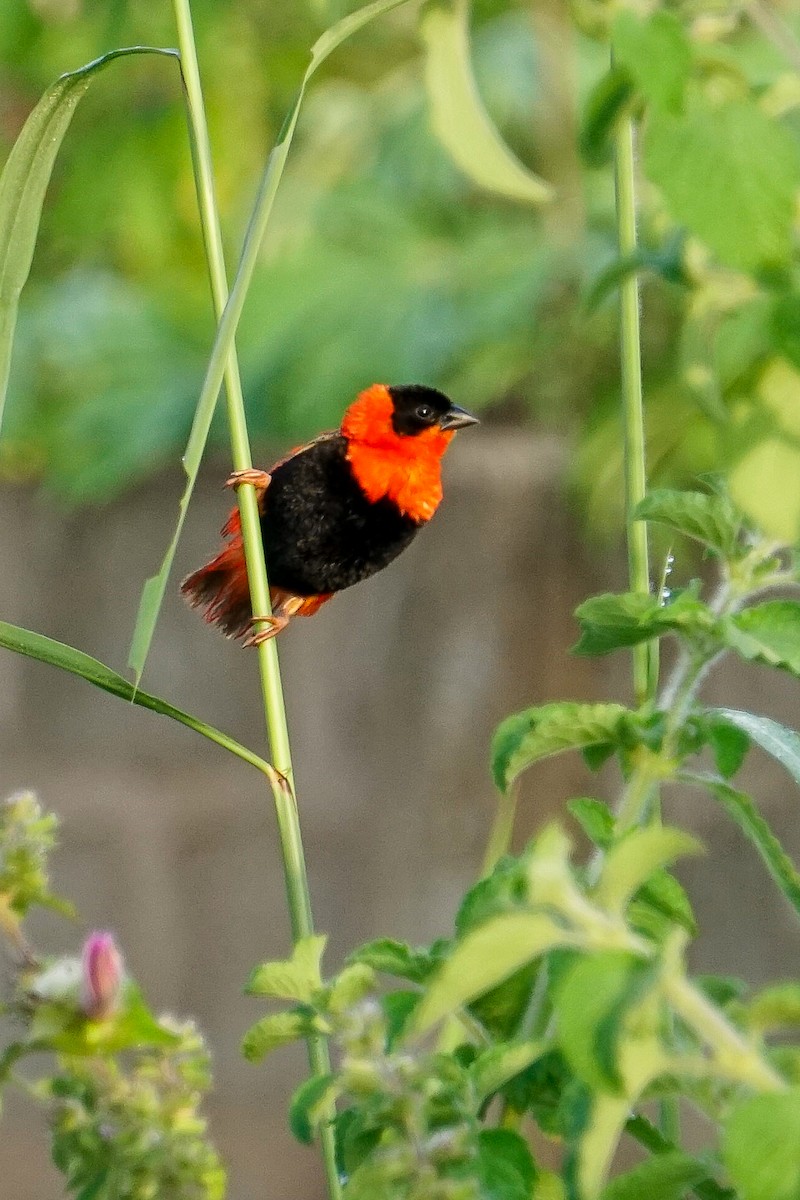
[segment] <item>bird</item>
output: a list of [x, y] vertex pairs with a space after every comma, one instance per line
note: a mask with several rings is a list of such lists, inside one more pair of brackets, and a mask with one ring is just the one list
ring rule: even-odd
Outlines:
[[338, 592], [372, 576], [393, 561], [432, 518], [442, 500], [441, 459], [457, 429], [477, 424], [479, 420], [432, 386], [374, 384], [361, 391], [345, 411], [339, 430], [325, 431], [265, 471], [254, 468], [232, 473], [225, 486], [254, 485], [257, 494], [262, 537], [270, 587], [271, 614], [252, 613], [239, 511], [234, 508], [221, 531], [226, 544], [216, 556], [181, 582], [181, 591], [191, 606], [202, 610], [205, 620], [248, 646], [256, 646], [282, 631], [294, 616], [311, 616]]

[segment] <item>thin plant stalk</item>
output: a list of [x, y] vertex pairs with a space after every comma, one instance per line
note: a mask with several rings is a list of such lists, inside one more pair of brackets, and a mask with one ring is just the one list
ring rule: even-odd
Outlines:
[[[646, 493], [646, 468], [641, 361], [639, 281], [636, 271], [625, 276], [620, 285], [620, 333], [621, 381], [624, 435], [625, 491], [625, 510], [630, 590], [647, 594], [650, 589], [650, 573], [647, 528], [644, 522], [633, 520], [633, 512]], [[635, 129], [633, 119], [627, 116], [620, 120], [615, 137], [615, 183], [617, 230], [620, 258], [627, 259], [635, 254], [637, 246], [635, 175]], [[651, 644], [645, 643], [633, 647], [633, 681], [636, 704], [641, 705], [654, 696], [657, 684], [658, 663]]]
[[[288, 730], [277, 650], [274, 639], [258, 646], [260, 680], [272, 762], [279, 774], [273, 788], [282, 853], [290, 918], [294, 941], [311, 935], [314, 929], [296, 798]], [[219, 322], [229, 296], [215, 192], [211, 155], [189, 0], [173, 0], [184, 79], [192, 128], [192, 150], [200, 216], [216, 317]], [[251, 484], [238, 488], [238, 500], [253, 614], [266, 618], [271, 611], [269, 591], [256, 490]], [[233, 464], [236, 472], [250, 469], [252, 462], [239, 369], [234, 347], [226, 359], [225, 376], [228, 420]], [[330, 1200], [337, 1200], [341, 1192], [336, 1164], [333, 1132], [330, 1124], [322, 1125], [321, 1138]], [[307, 1042], [312, 1073], [321, 1077], [331, 1070], [326, 1040], [315, 1036]]]

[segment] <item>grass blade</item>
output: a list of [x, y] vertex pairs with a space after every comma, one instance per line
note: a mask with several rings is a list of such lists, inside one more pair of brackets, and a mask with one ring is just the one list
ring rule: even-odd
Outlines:
[[0, 178], [0, 425], [3, 415], [20, 294], [27, 280], [32, 262], [44, 198], [57, 154], [77, 106], [96, 74], [117, 59], [144, 54], [155, 54], [178, 59], [177, 50], [144, 46], [115, 49], [75, 71], [62, 75], [46, 92], [29, 116], [11, 151]]
[[285, 120], [277, 142], [268, 159], [246, 235], [235, 279], [218, 328], [183, 461], [187, 481], [180, 501], [178, 523], [158, 573], [147, 581], [142, 594], [129, 656], [129, 665], [139, 680], [142, 675], [199, 468], [236, 331], [293, 138], [303, 99], [309, 82], [318, 68], [339, 45], [375, 18], [407, 2], [407, 0], [377, 0], [343, 19], [322, 34], [312, 48], [310, 63], [304, 75], [296, 98]]
[[136, 689], [130, 682], [99, 661], [79, 650], [32, 631], [0, 621], [0, 646], [22, 655], [51, 665], [83, 679], [106, 692], [179, 722], [226, 749], [265, 774], [273, 784], [279, 776], [270, 764], [230, 737], [196, 717], [157, 697]]

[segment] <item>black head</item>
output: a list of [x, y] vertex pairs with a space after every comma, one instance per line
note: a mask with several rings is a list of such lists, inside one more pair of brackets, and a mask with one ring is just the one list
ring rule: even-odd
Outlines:
[[478, 419], [450, 401], [446, 395], [435, 389], [420, 384], [389, 386], [388, 390], [393, 402], [392, 425], [395, 433], [402, 436], [413, 436], [435, 426], [447, 431], [478, 423]]

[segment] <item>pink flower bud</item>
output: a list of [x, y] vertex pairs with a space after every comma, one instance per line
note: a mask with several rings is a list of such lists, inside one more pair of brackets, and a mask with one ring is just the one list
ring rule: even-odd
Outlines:
[[82, 955], [82, 976], [81, 1007], [88, 1018], [101, 1019], [111, 1016], [117, 1008], [123, 975], [123, 961], [111, 933], [97, 931], [90, 934], [84, 944]]

